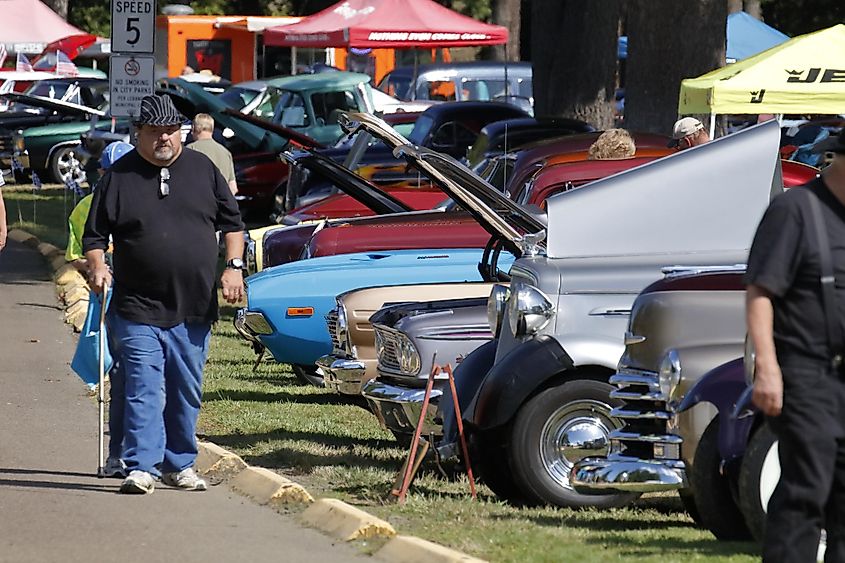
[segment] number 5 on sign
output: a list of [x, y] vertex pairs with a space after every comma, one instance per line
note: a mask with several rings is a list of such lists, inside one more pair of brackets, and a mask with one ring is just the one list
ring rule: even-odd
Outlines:
[[154, 53], [154, 44], [156, 4], [155, 0], [112, 0], [111, 9], [111, 51], [115, 53]]

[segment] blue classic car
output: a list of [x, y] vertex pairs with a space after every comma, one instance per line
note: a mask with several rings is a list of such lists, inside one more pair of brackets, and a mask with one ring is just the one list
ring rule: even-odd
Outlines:
[[332, 343], [324, 318], [334, 308], [336, 295], [355, 289], [379, 285], [395, 285], [471, 281], [493, 281], [504, 278], [515, 255], [521, 253], [521, 244], [534, 244], [545, 227], [544, 223], [511, 201], [468, 169], [449, 157], [414, 147], [378, 118], [364, 114], [354, 114], [351, 128], [364, 130], [382, 139], [429, 177], [492, 234], [487, 249], [432, 249], [370, 252], [315, 258], [269, 268], [247, 278], [248, 308], [239, 311], [234, 323], [241, 334], [260, 348], [266, 347], [278, 362], [293, 364], [296, 375], [312, 384], [319, 375], [315, 363], [319, 357], [332, 351]]

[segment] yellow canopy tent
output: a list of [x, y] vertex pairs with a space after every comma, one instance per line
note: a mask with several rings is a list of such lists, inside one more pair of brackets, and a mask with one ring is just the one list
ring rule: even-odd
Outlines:
[[836, 114], [845, 113], [845, 24], [839, 24], [830, 28], [797, 37], [756, 55], [698, 77], [682, 81], [679, 102], [679, 115], [698, 114]]

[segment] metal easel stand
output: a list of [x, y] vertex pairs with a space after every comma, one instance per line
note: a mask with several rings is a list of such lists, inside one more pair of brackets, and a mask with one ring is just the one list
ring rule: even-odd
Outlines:
[[426, 441], [422, 443], [422, 451], [420, 452], [422, 428], [429, 405], [434, 382], [435, 376], [441, 373], [447, 373], [455, 410], [458, 433], [466, 468], [466, 472], [469, 480], [471, 497], [476, 500], [477, 495], [473, 473], [462, 421], [461, 412], [458, 401], [452, 368], [448, 363], [444, 368], [434, 363], [429, 374], [425, 391], [420, 415], [409, 450], [407, 458], [400, 471], [402, 478], [400, 488], [391, 490], [391, 494], [398, 497], [398, 503], [404, 504], [409, 488], [425, 454], [430, 444]]

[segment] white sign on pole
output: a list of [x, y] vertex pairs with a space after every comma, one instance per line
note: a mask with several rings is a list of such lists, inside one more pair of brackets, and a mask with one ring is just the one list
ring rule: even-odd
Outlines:
[[112, 0], [111, 11], [111, 52], [126, 53], [145, 53], [150, 54], [154, 52], [154, 45], [156, 6], [155, 0]]
[[145, 96], [154, 94], [155, 88], [154, 80], [155, 76], [155, 58], [151, 56], [114, 55], [110, 55], [110, 70], [109, 74], [110, 88], [110, 114], [114, 117], [134, 117], [138, 115], [140, 110], [141, 100]]

